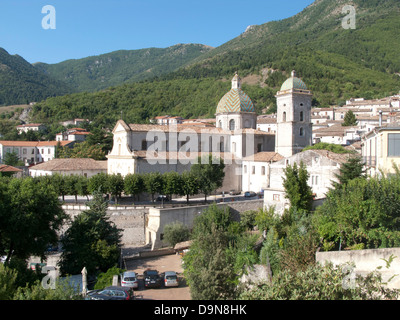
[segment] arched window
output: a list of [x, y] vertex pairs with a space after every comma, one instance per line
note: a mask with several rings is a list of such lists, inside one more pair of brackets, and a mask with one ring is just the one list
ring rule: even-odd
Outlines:
[[221, 128], [222, 128], [222, 122], [223, 121], [219, 120], [218, 127]]
[[250, 121], [251, 120], [247, 119], [246, 118], [244, 127], [246, 128], [250, 128]]
[[235, 130], [235, 120], [231, 119], [233, 120], [230, 120], [229, 125], [229, 130]]
[[283, 122], [286, 122], [286, 112], [283, 112]]
[[300, 128], [300, 134], [299, 132], [300, 136], [302, 136], [304, 135], [304, 129], [302, 128]]
[[304, 121], [304, 114], [302, 110], [300, 113], [300, 121]]

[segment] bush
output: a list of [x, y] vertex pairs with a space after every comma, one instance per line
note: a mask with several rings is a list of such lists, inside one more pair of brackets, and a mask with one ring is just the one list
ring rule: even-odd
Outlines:
[[190, 234], [188, 227], [184, 225], [180, 222], [173, 222], [173, 223], [166, 225], [164, 229], [164, 238], [165, 242], [169, 244], [172, 248], [173, 247], [178, 243], [180, 242], [189, 240]]
[[110, 286], [112, 285], [113, 277], [114, 275], [118, 275], [118, 276], [127, 270], [116, 268], [118, 267], [114, 267], [109, 269], [104, 273], [100, 273], [97, 279], [94, 289], [103, 289], [108, 286]]

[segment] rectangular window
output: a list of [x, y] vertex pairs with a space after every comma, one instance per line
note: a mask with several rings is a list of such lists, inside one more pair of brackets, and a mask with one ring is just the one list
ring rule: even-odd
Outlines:
[[255, 166], [252, 166], [252, 173], [254, 176], [255, 172]]
[[265, 166], [262, 166], [261, 169], [261, 175], [265, 175]]
[[247, 165], [244, 165], [244, 173], [247, 174]]
[[388, 157], [393, 157], [400, 156], [400, 134], [388, 134]]

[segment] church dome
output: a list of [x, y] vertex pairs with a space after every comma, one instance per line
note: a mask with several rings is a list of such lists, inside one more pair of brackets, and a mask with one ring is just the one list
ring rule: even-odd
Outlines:
[[301, 79], [296, 77], [295, 71], [292, 71], [291, 77], [284, 82], [280, 90], [280, 91], [293, 90], [291, 89], [302, 90], [308, 90], [306, 85], [305, 84]]
[[216, 113], [226, 113], [247, 112], [256, 112], [252, 101], [248, 95], [241, 89], [240, 77], [236, 74], [232, 80], [232, 89], [227, 93], [223, 97], [220, 101], [217, 107]]

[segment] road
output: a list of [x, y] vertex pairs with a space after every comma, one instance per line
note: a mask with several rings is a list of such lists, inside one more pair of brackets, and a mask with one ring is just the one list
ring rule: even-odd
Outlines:
[[142, 259], [131, 260], [126, 262], [126, 269], [130, 271], [134, 271], [139, 274], [139, 287], [135, 292], [138, 299], [163, 300], [190, 300], [190, 290], [183, 280], [178, 287], [162, 287], [158, 289], [145, 289], [142, 276], [144, 271], [147, 269], [154, 269], [161, 273], [168, 271], [176, 271], [181, 281], [183, 274], [183, 270], [181, 262], [181, 256], [177, 255], [167, 255], [164, 256]]

